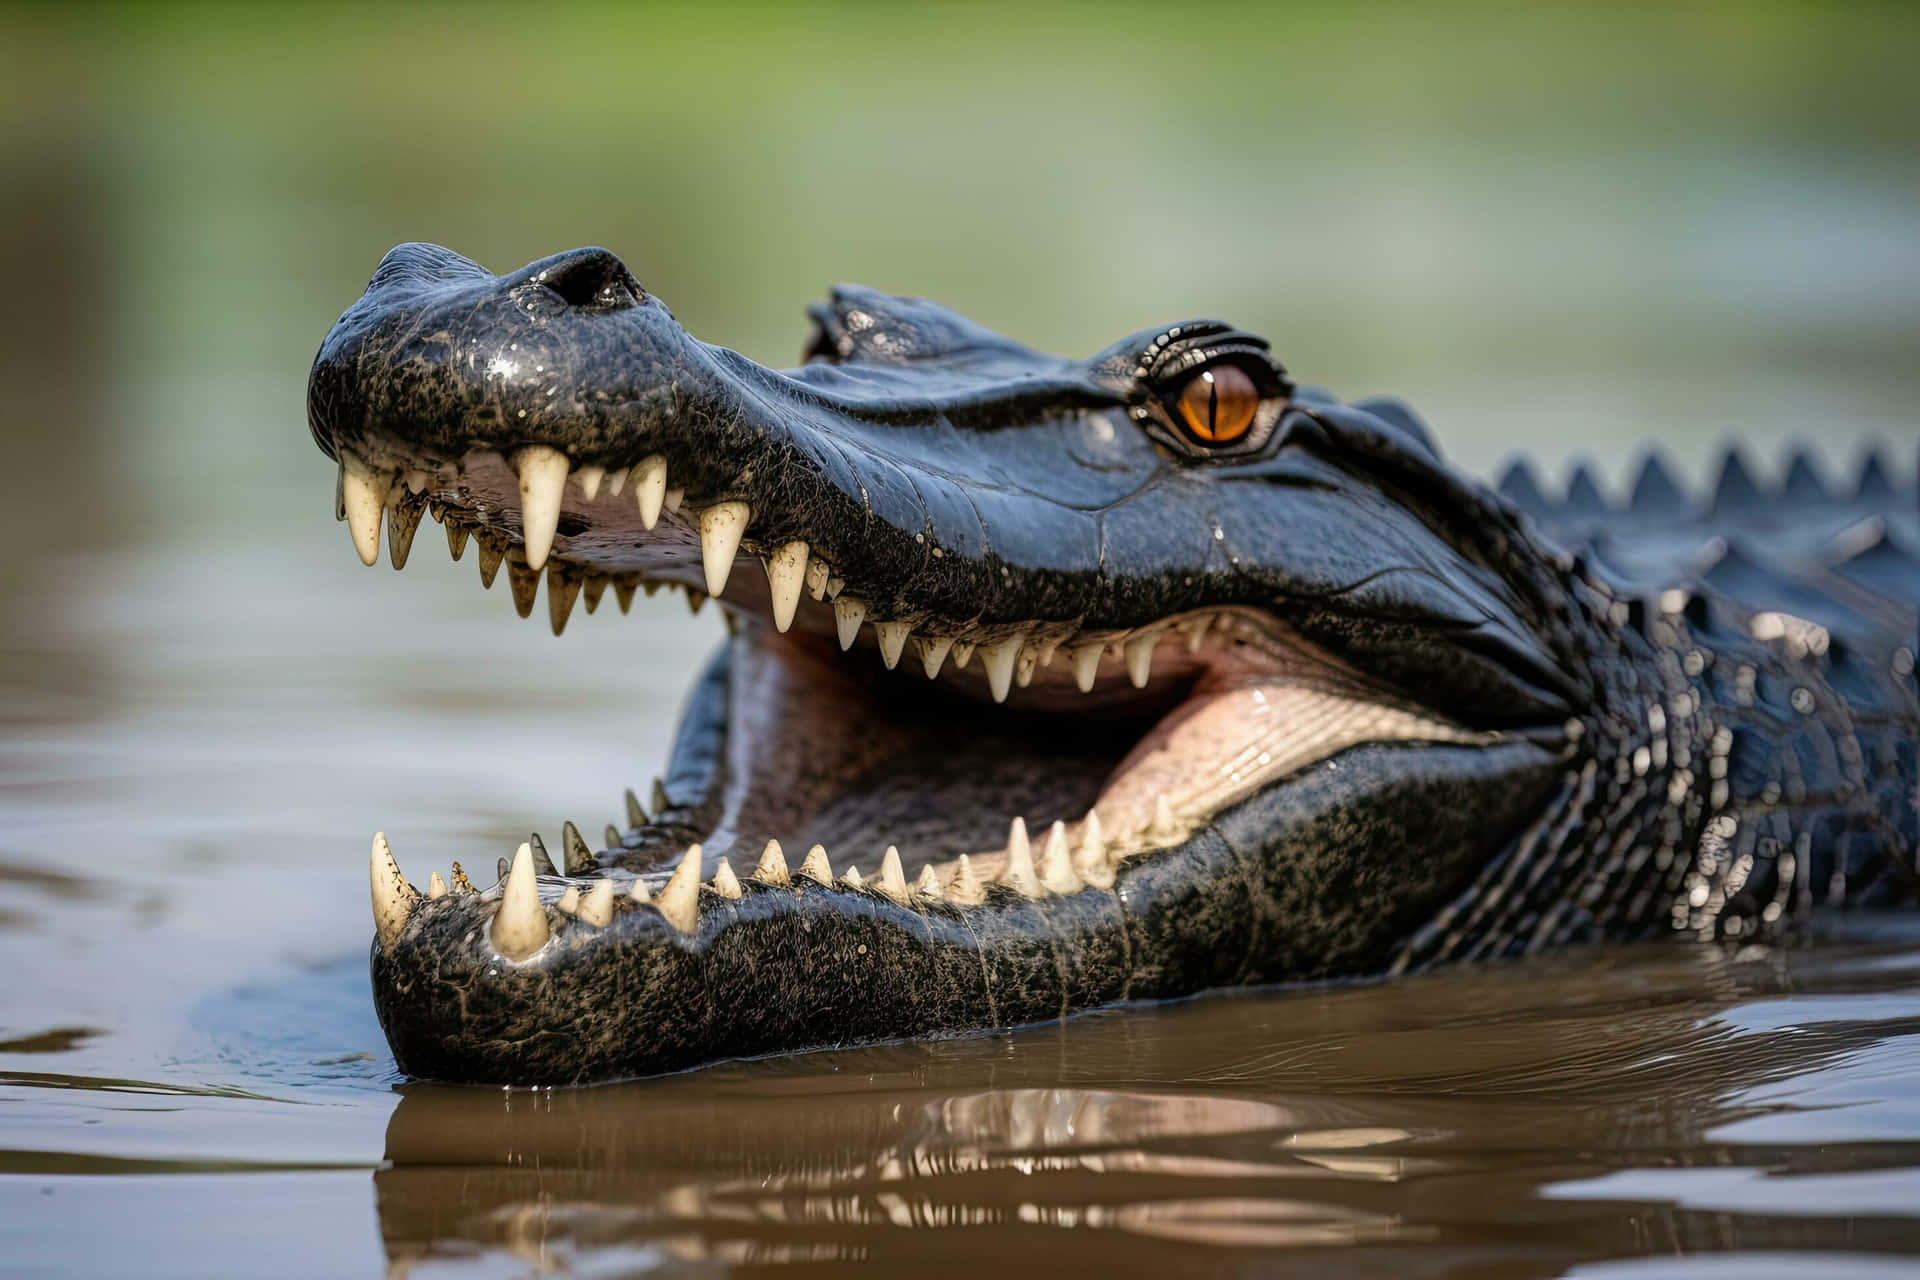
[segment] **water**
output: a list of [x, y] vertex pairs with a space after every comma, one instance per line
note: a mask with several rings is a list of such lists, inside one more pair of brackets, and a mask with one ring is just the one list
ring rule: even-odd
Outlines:
[[1513, 451], [1598, 457], [1618, 487], [1636, 442], [1653, 437], [1697, 473], [1718, 439], [1816, 436], [1835, 471], [1876, 438], [1911, 476], [1920, 388], [1920, 167], [1914, 157], [1916, 28], [1896, 10], [1757, 4], [1726, 10], [1525, 7], [1482, 14], [1317, 6], [1109, 13], [1025, 6], [982, 22], [957, 11], [517, 11], [121, 10], [0, 10], [0, 445], [0, 1113], [0, 1275], [702, 1274], [759, 1262], [813, 1271], [1501, 1276], [1883, 1275], [1920, 1253], [1920, 921], [1858, 922], [1806, 946], [1733, 954], [1671, 946], [1602, 950], [1376, 985], [1234, 994], [959, 1042], [801, 1056], [587, 1091], [511, 1095], [400, 1082], [373, 1018], [365, 979], [367, 839], [381, 827], [416, 880], [459, 857], [482, 875], [532, 828], [597, 830], [660, 764], [680, 694], [720, 626], [664, 598], [575, 620], [558, 641], [444, 558], [424, 527], [406, 573], [361, 570], [329, 512], [333, 472], [305, 438], [302, 381], [318, 337], [393, 242], [434, 237], [502, 269], [580, 243], [611, 245], [695, 332], [779, 363], [800, 349], [803, 304], [839, 278], [938, 296], [1041, 348], [1087, 352], [1152, 323], [1215, 313], [1267, 334], [1299, 377], [1353, 394], [1394, 389], [1425, 410], [1450, 454], [1482, 472]]

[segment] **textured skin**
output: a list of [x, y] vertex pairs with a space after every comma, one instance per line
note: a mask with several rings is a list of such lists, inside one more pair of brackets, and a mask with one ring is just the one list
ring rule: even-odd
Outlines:
[[[1193, 609], [1259, 609], [1395, 699], [1491, 735], [1488, 746], [1412, 742], [1356, 746], [1224, 808], [1179, 845], [1129, 858], [1112, 887], [1030, 900], [999, 886], [977, 908], [807, 882], [700, 895], [697, 927], [683, 935], [650, 908], [623, 908], [602, 928], [548, 908], [553, 940], [525, 962], [502, 960], [488, 942], [491, 896], [459, 893], [425, 904], [372, 960], [377, 1007], [399, 1064], [412, 1075], [499, 1082], [567, 1083], [674, 1069], [732, 1056], [1017, 1025], [1129, 999], [1174, 997], [1219, 986], [1389, 972], [1581, 941], [1669, 932], [1741, 940], [1774, 935], [1814, 905], [1903, 905], [1914, 897], [1920, 707], [1914, 678], [1920, 535], [1914, 490], [1870, 463], [1842, 496], [1828, 493], [1803, 459], [1771, 493], [1733, 455], [1713, 495], [1692, 499], [1650, 462], [1626, 507], [1610, 507], [1584, 472], [1555, 500], [1520, 468], [1495, 493], [1449, 470], [1412, 414], [1392, 400], [1346, 405], [1267, 373], [1284, 412], [1257, 447], [1202, 457], [1170, 435], [1162, 407], [1194, 360], [1266, 360], [1264, 342], [1208, 321], [1143, 332], [1084, 362], [1039, 355], [927, 302], [844, 288], [815, 312], [817, 364], [779, 373], [690, 338], [606, 250], [560, 254], [499, 278], [445, 249], [397, 248], [321, 347], [309, 387], [310, 423], [322, 449], [435, 472], [416, 499], [514, 556], [519, 512], [467, 482], [469, 456], [542, 443], [608, 469], [664, 453], [691, 510], [734, 499], [752, 506], [747, 555], [803, 538], [879, 619], [982, 642], [1017, 627], [1131, 629]], [[1007, 708], [857, 681], [833, 694], [900, 761], [937, 747], [952, 779], [833, 765], [802, 735], [775, 741], [771, 758], [795, 794], [817, 798], [808, 835], [866, 846], [942, 807], [960, 848], [1028, 806], [1066, 812], [1119, 749], [1018, 691]], [[656, 811], [591, 868], [658, 876], [689, 841], [710, 838], [763, 674], [806, 665], [749, 610], [691, 697]], [[687, 556], [570, 514], [562, 520], [550, 573], [688, 577]], [[738, 833], [733, 862], [745, 871], [766, 834], [805, 847], [785, 830]], [[979, 780], [1004, 777], [1005, 804], [983, 812]]]

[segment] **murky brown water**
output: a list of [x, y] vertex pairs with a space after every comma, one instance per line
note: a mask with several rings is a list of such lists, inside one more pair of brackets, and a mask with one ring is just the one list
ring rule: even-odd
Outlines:
[[1546, 1276], [1634, 1261], [1642, 1273], [1695, 1275], [1703, 1252], [1734, 1255], [1734, 1274], [1800, 1275], [1920, 1253], [1920, 922], [1888, 921], [1815, 946], [1737, 956], [1679, 945], [1607, 950], [1379, 985], [1241, 994], [1103, 1014], [1006, 1035], [738, 1064], [662, 1080], [580, 1091], [518, 1093], [398, 1083], [370, 1009], [364, 966], [366, 825], [380, 821], [415, 874], [507, 843], [529, 813], [599, 822], [663, 747], [677, 690], [716, 624], [657, 600], [639, 618], [585, 617], [555, 642], [445, 563], [424, 531], [407, 575], [361, 571], [330, 521], [324, 534], [261, 550], [72, 557], [21, 584], [8, 633], [0, 961], [13, 976], [0, 1029], [0, 1273], [220, 1275], [694, 1273], [757, 1264], [952, 1275], [1099, 1267], [1112, 1273]]

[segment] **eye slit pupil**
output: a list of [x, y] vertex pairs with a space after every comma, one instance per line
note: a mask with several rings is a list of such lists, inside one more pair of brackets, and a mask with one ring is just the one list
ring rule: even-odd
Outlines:
[[1259, 393], [1248, 373], [1235, 365], [1228, 364], [1199, 372], [1183, 388], [1177, 402], [1179, 413], [1189, 433], [1203, 445], [1228, 445], [1243, 436], [1251, 426], [1259, 404]]

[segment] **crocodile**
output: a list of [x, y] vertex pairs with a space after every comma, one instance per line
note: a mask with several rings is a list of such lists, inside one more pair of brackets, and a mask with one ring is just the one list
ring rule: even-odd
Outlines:
[[455, 559], [472, 543], [487, 585], [503, 567], [523, 618], [546, 583], [549, 621], [665, 586], [722, 608], [728, 635], [688, 695], [664, 773], [596, 848], [569, 822], [558, 864], [535, 835], [481, 889], [459, 865], [417, 889], [380, 835], [370, 851], [373, 998], [399, 1070], [415, 1077], [515, 1085], [598, 1082], [819, 1047], [968, 1034], [1222, 988], [1390, 975], [1578, 943], [1669, 935], [1739, 947], [1783, 939], [1815, 910], [1896, 907], [1915, 900], [1920, 783], [1920, 507], [1877, 450], [1840, 484], [1801, 451], [1774, 481], [1729, 448], [1714, 486], [1692, 492], [1654, 451], [1619, 500], [1582, 467], [1556, 492], [1523, 462], [1492, 487], [1448, 465], [1414, 411], [1390, 397], [1346, 401], [1293, 379], [1262, 336], [1207, 318], [1148, 329], [1083, 360], [1043, 355], [930, 301], [844, 285], [815, 307], [801, 365], [781, 372], [690, 336], [613, 252], [580, 248], [499, 275], [448, 249], [397, 246], [323, 340], [308, 381], [308, 423], [337, 472], [335, 505], [363, 562], [403, 565], [424, 514], [442, 521]]

